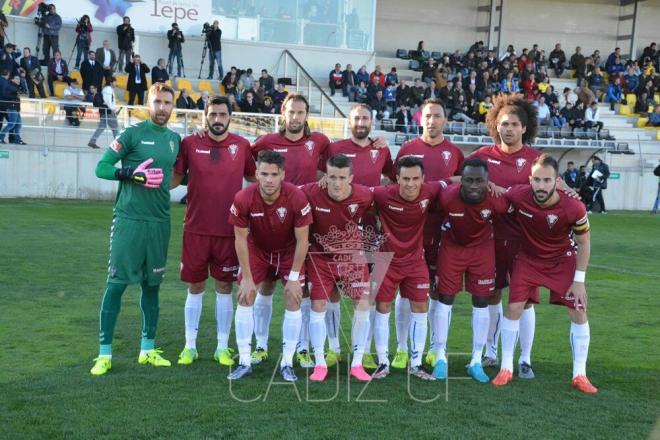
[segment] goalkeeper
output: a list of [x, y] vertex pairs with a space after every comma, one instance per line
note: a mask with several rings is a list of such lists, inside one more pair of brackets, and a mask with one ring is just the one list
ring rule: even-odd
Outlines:
[[[107, 284], [101, 305], [100, 318], [100, 352], [91, 371], [91, 375], [102, 375], [111, 369], [112, 341], [116, 322], [120, 309], [122, 295], [129, 284], [141, 284], [142, 337], [138, 363], [156, 366], [170, 366], [170, 362], [162, 357], [154, 342], [159, 312], [159, 289], [165, 270], [170, 232], [170, 202], [169, 185], [173, 167], [180, 145], [180, 136], [166, 126], [173, 108], [174, 90], [163, 83], [156, 83], [150, 88], [147, 103], [150, 119], [128, 127], [121, 132], [102, 157], [96, 168], [96, 174], [99, 178], [119, 181], [110, 236], [110, 255]], [[121, 168], [114, 167], [121, 160]]]

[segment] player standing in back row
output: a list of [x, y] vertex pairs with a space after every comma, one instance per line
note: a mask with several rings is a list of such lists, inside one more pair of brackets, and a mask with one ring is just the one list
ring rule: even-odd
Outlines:
[[[159, 366], [170, 366], [170, 362], [162, 357], [154, 342], [159, 312], [159, 290], [165, 270], [170, 233], [170, 199], [169, 186], [173, 167], [180, 147], [180, 136], [166, 126], [173, 108], [174, 90], [167, 85], [158, 82], [150, 88], [147, 104], [151, 119], [125, 128], [113, 142], [96, 167], [96, 174], [99, 178], [120, 181], [113, 213], [107, 286], [102, 300], [100, 318], [100, 347], [99, 354], [91, 371], [92, 375], [102, 375], [111, 369], [112, 343], [116, 321], [120, 310], [122, 296], [129, 284], [141, 284], [142, 337], [138, 363]], [[121, 160], [123, 168], [116, 168], [115, 164]]]

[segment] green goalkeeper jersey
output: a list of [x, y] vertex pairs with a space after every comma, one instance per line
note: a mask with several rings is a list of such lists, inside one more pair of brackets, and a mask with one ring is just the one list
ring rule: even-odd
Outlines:
[[164, 179], [159, 188], [155, 189], [147, 188], [131, 181], [120, 181], [115, 203], [114, 212], [116, 216], [136, 220], [142, 220], [164, 222], [170, 220], [170, 198], [169, 187], [174, 163], [179, 151], [181, 139], [179, 135], [168, 128], [156, 125], [150, 119], [125, 128], [112, 143], [97, 166], [96, 173], [98, 177], [115, 180], [115, 164], [120, 160], [123, 167], [136, 167], [143, 162], [151, 158], [153, 162], [147, 168], [159, 168], [163, 169]]

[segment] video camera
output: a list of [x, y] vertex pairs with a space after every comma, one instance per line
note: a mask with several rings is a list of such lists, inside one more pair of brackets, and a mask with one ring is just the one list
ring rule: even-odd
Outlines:
[[209, 32], [212, 30], [212, 26], [207, 22], [206, 21], [203, 25], [203, 29], [201, 35], [203, 36], [207, 36], [208, 32]]
[[34, 24], [42, 28], [45, 23], [44, 22], [44, 16], [48, 15], [53, 4], [41, 3], [40, 2], [37, 9], [36, 16], [34, 19]]

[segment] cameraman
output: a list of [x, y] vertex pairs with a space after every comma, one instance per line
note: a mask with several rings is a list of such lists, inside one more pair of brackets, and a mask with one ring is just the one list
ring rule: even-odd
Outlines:
[[43, 49], [44, 59], [48, 61], [51, 57], [50, 54], [52, 47], [53, 53], [59, 50], [59, 34], [62, 24], [62, 18], [57, 14], [55, 4], [48, 5], [48, 12], [42, 19], [41, 24], [43, 28]]
[[209, 75], [207, 79], [213, 79], [214, 63], [217, 63], [218, 69], [218, 80], [222, 80], [224, 77], [224, 73], [222, 64], [221, 49], [221, 38], [222, 32], [219, 26], [219, 21], [215, 20], [211, 28], [206, 31], [206, 36], [210, 52], [210, 60]]
[[75, 31], [77, 34], [76, 41], [77, 49], [77, 53], [75, 65], [75, 69], [79, 69], [82, 56], [85, 62], [88, 58], [88, 53], [91, 46], [91, 33], [94, 31], [88, 15], [83, 15], [77, 25]]
[[172, 23], [172, 29], [167, 32], [168, 48], [170, 49], [168, 59], [168, 72], [171, 77], [173, 70], [173, 62], [174, 58], [177, 58], [177, 77], [181, 77], [183, 64], [182, 57], [182, 44], [185, 40], [182, 32], [177, 23]]
[[124, 16], [122, 25], [117, 26], [116, 30], [118, 37], [119, 57], [117, 69], [121, 72], [124, 67], [130, 65], [133, 52], [133, 44], [135, 41], [135, 35], [134, 30], [131, 26], [129, 16]]

